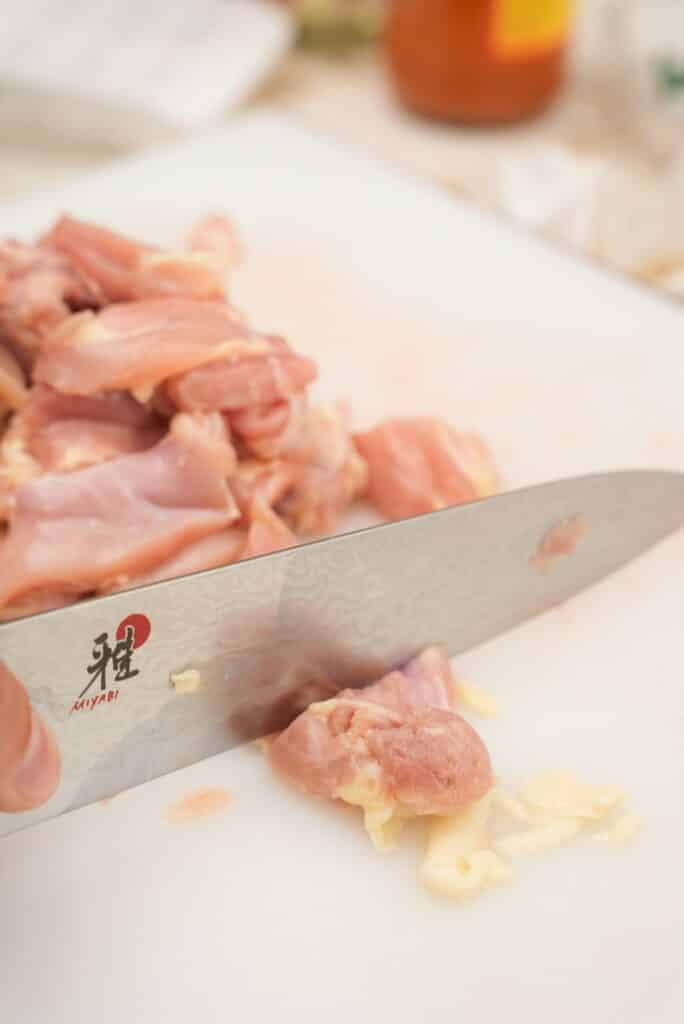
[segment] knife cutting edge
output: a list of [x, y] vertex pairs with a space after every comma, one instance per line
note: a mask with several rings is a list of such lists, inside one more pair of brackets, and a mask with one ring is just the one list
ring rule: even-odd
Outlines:
[[[397, 522], [332, 537], [210, 571], [107, 596], [0, 625], [0, 657], [26, 685], [35, 706], [54, 729], [63, 754], [63, 780], [56, 794], [42, 809], [0, 817], [0, 835], [116, 793], [282, 727], [313, 700], [332, 695], [342, 687], [368, 683], [431, 643], [443, 643], [454, 656], [513, 628], [607, 576], [684, 525], [684, 474], [651, 469], [585, 476], [527, 488]], [[182, 694], [172, 688], [172, 676], [192, 669], [200, 683], [196, 693]]]

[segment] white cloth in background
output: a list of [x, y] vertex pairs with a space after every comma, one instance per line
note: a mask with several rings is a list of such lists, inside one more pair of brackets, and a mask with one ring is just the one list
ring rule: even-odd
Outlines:
[[12, 131], [81, 144], [144, 145], [157, 139], [207, 126], [227, 110], [238, 106], [280, 59], [291, 42], [294, 23], [286, 7], [263, 0], [101, 0], [31, 0], [3, 5], [0, 39], [0, 126], [4, 137]]

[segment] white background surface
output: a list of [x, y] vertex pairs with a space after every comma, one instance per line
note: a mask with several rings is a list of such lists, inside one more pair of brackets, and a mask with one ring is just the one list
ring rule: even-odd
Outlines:
[[261, 0], [148, 0], [143, 6], [135, 0], [35, 0], [31, 4], [11, 5], [5, 16], [0, 41], [0, 122], [6, 127], [25, 123], [34, 138], [47, 135], [55, 141], [140, 147], [180, 131], [206, 130], [223, 114], [241, 104], [288, 50], [294, 26], [286, 6]]
[[[498, 696], [505, 714], [482, 728], [499, 775], [513, 780], [556, 765], [626, 788], [646, 827], [634, 845], [618, 852], [582, 843], [521, 867], [513, 883], [466, 908], [437, 901], [416, 887], [416, 849], [381, 858], [371, 850], [355, 816], [302, 798], [273, 781], [254, 748], [243, 749], [0, 842], [0, 1016], [13, 1024], [144, 1021], [294, 1020], [431, 1022], [520, 1020], [572, 1024], [618, 1019], [627, 1024], [675, 1024], [684, 1009], [680, 953], [684, 908], [681, 880], [684, 838], [679, 809], [684, 779], [681, 625], [684, 537], [680, 534], [649, 556], [559, 610], [461, 659], [462, 674]], [[682, 314], [677, 308], [507, 230], [467, 208], [263, 116], [237, 125], [223, 136], [159, 158], [148, 157], [0, 213], [0, 231], [32, 235], [64, 208], [163, 243], [176, 241], [193, 218], [210, 206], [236, 212], [250, 256], [233, 289], [259, 326], [284, 331], [296, 346], [322, 360], [321, 394], [351, 396], [360, 425], [390, 413], [439, 413], [461, 427], [480, 429], [492, 444], [509, 487], [584, 471], [640, 466], [684, 467]], [[191, 790], [223, 785], [233, 793], [232, 807], [214, 818], [173, 826], [166, 821], [166, 808]]]

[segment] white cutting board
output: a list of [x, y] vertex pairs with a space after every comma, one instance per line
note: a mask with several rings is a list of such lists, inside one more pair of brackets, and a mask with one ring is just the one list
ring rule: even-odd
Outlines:
[[[512, 780], [553, 765], [625, 786], [646, 827], [633, 846], [615, 851], [585, 842], [525, 864], [511, 884], [466, 907], [440, 902], [416, 887], [414, 846], [385, 857], [373, 853], [354, 815], [302, 798], [273, 781], [254, 747], [226, 754], [116, 798], [0, 841], [0, 1019], [8, 1024], [295, 1020], [433, 1022], [477, 1021], [673, 1023], [684, 1016], [684, 974], [681, 969], [684, 759], [683, 643], [684, 535], [680, 534], [638, 563], [557, 611], [461, 659], [466, 677], [497, 695], [505, 714], [482, 727], [499, 774]], [[351, 396], [361, 425], [390, 413], [437, 413], [490, 439], [509, 487], [580, 472], [636, 466], [684, 467], [684, 318], [678, 308], [497, 224], [474, 210], [268, 115], [239, 121], [221, 136], [112, 168], [73, 186], [0, 211], [0, 231], [32, 236], [63, 208], [162, 242], [173, 242], [207, 206], [236, 212], [250, 256], [234, 293], [260, 326], [285, 332], [296, 346], [322, 360], [321, 394]], [[172, 826], [166, 819], [167, 806], [204, 785], [228, 788], [233, 806], [213, 818]]]

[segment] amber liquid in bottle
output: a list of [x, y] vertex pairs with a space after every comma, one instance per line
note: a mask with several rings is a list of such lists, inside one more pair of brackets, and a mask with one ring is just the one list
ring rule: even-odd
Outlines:
[[387, 50], [389, 65], [401, 100], [410, 109], [433, 118], [472, 124], [505, 124], [530, 117], [542, 111], [556, 94], [563, 81], [570, 5], [562, 0], [391, 0], [387, 34]]

